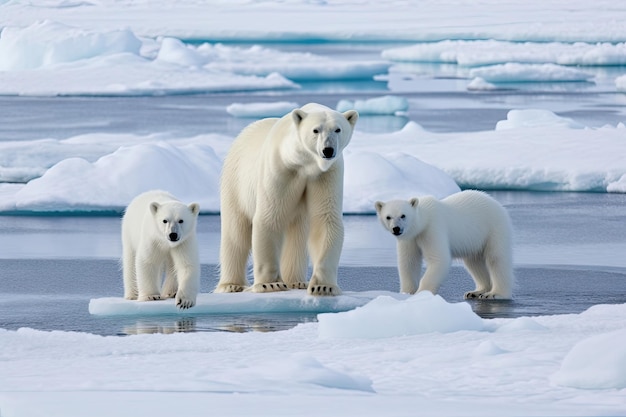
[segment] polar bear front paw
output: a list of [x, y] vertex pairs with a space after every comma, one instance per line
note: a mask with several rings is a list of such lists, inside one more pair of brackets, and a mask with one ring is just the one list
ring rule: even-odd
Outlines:
[[464, 297], [465, 299], [469, 299], [482, 298], [483, 294], [483, 292], [481, 291], [472, 291], [464, 293]]
[[490, 292], [492, 291], [481, 294], [479, 297], [481, 299], [487, 299], [504, 300], [508, 300], [512, 298], [510, 297], [512, 296], [501, 293], [495, 292]]
[[289, 289], [285, 283], [281, 282], [273, 282], [271, 283], [264, 283], [254, 284], [249, 290], [252, 292], [262, 293], [269, 292], [285, 291]]
[[149, 295], [143, 295], [138, 297], [138, 301], [150, 301], [161, 300], [161, 298], [160, 294], [153, 294]]
[[480, 291], [473, 291], [465, 293], [464, 298], [467, 299], [478, 299], [505, 300], [510, 298], [498, 293], [495, 293], [490, 291], [486, 292]]
[[177, 298], [176, 301], [176, 306], [181, 310], [187, 309], [193, 307], [195, 304], [195, 300], [188, 298]]
[[244, 291], [247, 287], [242, 285], [234, 284], [219, 284], [214, 291], [214, 293], [235, 293]]
[[328, 285], [320, 284], [318, 285], [309, 285], [308, 290], [308, 295], [319, 296], [337, 296], [341, 294], [341, 291], [339, 287], [334, 285]]

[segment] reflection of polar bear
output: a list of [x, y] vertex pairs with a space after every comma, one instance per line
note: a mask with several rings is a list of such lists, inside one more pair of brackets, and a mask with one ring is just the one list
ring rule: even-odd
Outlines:
[[[512, 229], [507, 212], [500, 204], [486, 194], [478, 191], [464, 191], [452, 195], [440, 201], [432, 197], [414, 198], [408, 201], [396, 200], [385, 203], [376, 201], [375, 206], [379, 218], [384, 227], [397, 237], [398, 267], [402, 292], [413, 293], [417, 291], [427, 290], [436, 293], [449, 270], [452, 258], [463, 258], [465, 264], [476, 284], [476, 289], [465, 294], [465, 298], [510, 298], [512, 294], [513, 279], [512, 260]], [[426, 261], [427, 267], [420, 281], [422, 258]]]
[[312, 260], [313, 272], [307, 291], [314, 295], [336, 295], [341, 292], [337, 284], [337, 271], [344, 235], [342, 216], [343, 182], [343, 163], [342, 152], [349, 142], [359, 114], [355, 111], [340, 113], [318, 104], [310, 103], [281, 118], [271, 118], [260, 120], [245, 128], [235, 141], [224, 162], [221, 184], [221, 217], [220, 280], [214, 292], [238, 292], [247, 287], [246, 266], [249, 253], [252, 248], [254, 281], [251, 291], [268, 292], [294, 288], [306, 288], [307, 247]]
[[[176, 297], [176, 305], [182, 309], [190, 308], [195, 304], [199, 286], [200, 269], [196, 231], [196, 227], [199, 205], [194, 203], [187, 206], [168, 193], [161, 191], [149, 191], [138, 196], [130, 203], [125, 212], [122, 223], [124, 294], [125, 299], [136, 299], [144, 301]], [[165, 281], [161, 290], [159, 288], [164, 273]]]

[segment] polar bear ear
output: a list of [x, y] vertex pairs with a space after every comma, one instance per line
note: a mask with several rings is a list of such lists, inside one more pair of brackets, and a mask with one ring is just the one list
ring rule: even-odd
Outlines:
[[157, 202], [152, 202], [150, 205], [150, 209], [152, 214], [155, 215], [160, 207], [160, 204]]
[[305, 117], [306, 119], [307, 113], [300, 109], [294, 109], [291, 114], [294, 122], [296, 126], [299, 126], [302, 121], [303, 121]]
[[380, 214], [381, 211], [384, 206], [384, 203], [381, 201], [376, 201], [374, 205], [375, 207], [376, 212]]
[[198, 215], [200, 208], [199, 204], [195, 203], [193, 203], [188, 206], [192, 214], [196, 216]]
[[343, 113], [344, 116], [349, 123], [354, 128], [355, 125], [359, 117], [358, 111], [354, 110], [350, 110]]
[[417, 208], [418, 202], [418, 198], [411, 198], [409, 201], [410, 205], [415, 208], [416, 206]]

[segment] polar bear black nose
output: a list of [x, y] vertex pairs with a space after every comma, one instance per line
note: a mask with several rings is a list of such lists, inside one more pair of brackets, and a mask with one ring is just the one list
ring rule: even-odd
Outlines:
[[333, 158], [335, 155], [335, 149], [332, 147], [325, 147], [322, 151], [323, 157], [327, 159]]
[[177, 233], [173, 232], [174, 233], [170, 233], [169, 236], [170, 241], [174, 242], [178, 241], [179, 238]]
[[397, 226], [392, 228], [392, 233], [397, 236], [401, 234], [402, 232], [400, 228], [400, 227]]

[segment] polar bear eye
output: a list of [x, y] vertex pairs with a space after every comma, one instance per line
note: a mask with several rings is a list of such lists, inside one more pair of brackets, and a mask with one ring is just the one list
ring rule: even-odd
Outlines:
[[319, 130], [317, 129], [313, 129], [313, 133], [316, 134], [320, 133], [319, 132]]
[[340, 127], [339, 129], [338, 127], [335, 131], [335, 133], [340, 133], [341, 131]]
[[391, 220], [391, 216], [386, 216], [386, 220]]
[[406, 216], [403, 214], [399, 217], [401, 217], [401, 219], [405, 219]]
[[164, 224], [168, 223], [167, 219], [163, 219], [162, 221]]
[[180, 224], [182, 224], [184, 222], [183, 219], [181, 219], [177, 222]]

